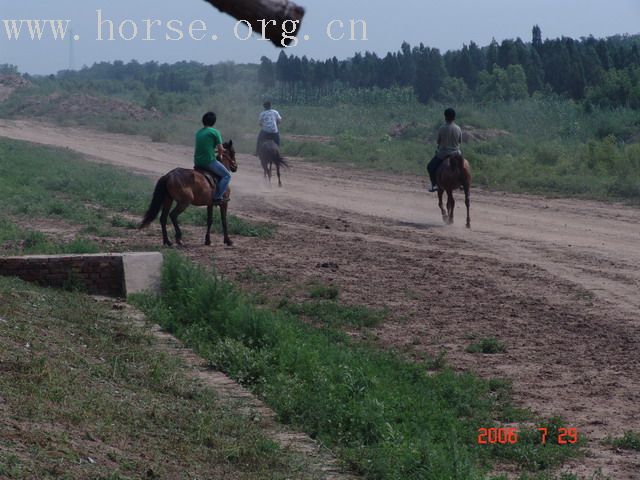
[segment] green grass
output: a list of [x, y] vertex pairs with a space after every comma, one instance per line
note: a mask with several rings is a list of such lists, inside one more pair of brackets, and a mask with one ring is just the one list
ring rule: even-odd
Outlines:
[[611, 444], [613, 447], [621, 449], [630, 450], [640, 451], [640, 432], [629, 431], [625, 431], [622, 437], [608, 439], [607, 443]]
[[354, 305], [346, 305], [330, 300], [311, 301], [300, 303], [293, 303], [284, 298], [280, 303], [280, 308], [292, 314], [307, 317], [315, 323], [328, 327], [334, 328], [347, 326], [356, 327], [373, 327], [381, 323], [387, 315], [387, 312], [380, 310], [375, 310], [364, 306]]
[[468, 353], [475, 353], [492, 354], [505, 353], [507, 349], [505, 344], [497, 339], [493, 337], [481, 339], [479, 342], [470, 344], [465, 350]]
[[[91, 163], [83, 160], [81, 156], [68, 151], [41, 147], [22, 142], [0, 139], [0, 199], [5, 206], [4, 214], [24, 217], [58, 219], [66, 222], [85, 226], [82, 233], [97, 236], [108, 236], [112, 234], [111, 227], [133, 229], [135, 222], [125, 219], [126, 215], [141, 218], [150, 202], [154, 184], [151, 179], [109, 166]], [[231, 215], [229, 219], [229, 228], [232, 235], [266, 238], [272, 235], [274, 226], [252, 223]], [[206, 225], [206, 210], [191, 207], [180, 220], [193, 225]], [[214, 216], [213, 232], [221, 233], [218, 209]]]
[[309, 286], [309, 296], [313, 299], [336, 300], [338, 299], [340, 291], [338, 287], [334, 285], [327, 285], [315, 283]]
[[29, 255], [36, 254], [84, 254], [99, 253], [102, 247], [98, 244], [81, 236], [79, 236], [68, 242], [53, 239], [38, 231], [21, 228], [4, 216], [0, 215], [0, 245], [4, 246], [3, 252], [8, 255], [12, 255], [25, 254]]
[[215, 393], [187, 375], [185, 367], [170, 355], [160, 352], [142, 328], [134, 326], [119, 313], [85, 295], [37, 288], [16, 280], [0, 278], [0, 432], [0, 477], [8, 479], [40, 478], [97, 479], [172, 478], [282, 479], [293, 478], [312, 478], [302, 460], [283, 450], [261, 433], [259, 425], [218, 400]]
[[[496, 421], [510, 421], [515, 410], [510, 403], [507, 383], [484, 381], [470, 374], [458, 374], [446, 368], [436, 372], [427, 372], [424, 367], [406, 361], [392, 352], [385, 352], [350, 339], [344, 334], [329, 328], [314, 328], [288, 313], [257, 308], [227, 282], [191, 264], [175, 253], [166, 255], [163, 276], [163, 295], [159, 297], [137, 297], [136, 302], [156, 321], [194, 348], [216, 368], [226, 372], [261, 396], [277, 413], [281, 421], [302, 429], [328, 446], [356, 472], [373, 479], [482, 479], [495, 460], [512, 462], [524, 468], [546, 468], [578, 453], [579, 448], [529, 444], [521, 452], [507, 446], [500, 451], [475, 444], [479, 426], [492, 426]], [[534, 421], [529, 415], [521, 420]]]

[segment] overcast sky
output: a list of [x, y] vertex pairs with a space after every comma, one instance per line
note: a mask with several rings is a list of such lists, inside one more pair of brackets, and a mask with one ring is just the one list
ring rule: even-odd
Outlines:
[[[127, 60], [171, 62], [190, 59], [210, 64], [230, 60], [241, 63], [258, 61], [263, 54], [276, 59], [279, 51], [269, 43], [259, 41], [255, 36], [247, 41], [238, 40], [234, 33], [235, 20], [220, 13], [201, 0], [0, 0], [0, 63], [11, 63], [30, 73], [52, 73], [69, 67], [71, 42], [75, 67], [92, 64], [97, 61]], [[640, 33], [640, 0], [525, 0], [298, 0], [308, 11], [300, 34], [310, 37], [288, 52], [322, 59], [333, 56], [344, 59], [358, 51], [374, 51], [382, 55], [391, 50], [397, 50], [404, 40], [414, 45], [421, 42], [444, 51], [458, 48], [472, 40], [481, 45], [487, 45], [493, 36], [498, 40], [519, 37], [529, 41], [533, 24], [539, 24], [545, 37], [571, 36], [575, 38], [592, 34], [597, 37], [628, 33]], [[45, 30], [44, 39], [39, 41], [28, 39], [28, 28], [24, 25], [20, 41], [8, 40], [4, 21], [13, 19], [69, 19], [78, 41], [53, 41], [49, 30]], [[348, 41], [350, 19], [366, 20], [368, 40]], [[345, 38], [339, 42], [327, 38], [326, 28], [332, 20], [342, 20], [345, 25]], [[130, 42], [119, 38], [119, 24], [125, 20], [135, 21], [139, 36]], [[206, 40], [196, 41], [189, 38], [188, 25], [196, 19], [207, 23]], [[107, 23], [102, 28], [104, 41], [98, 41], [98, 9], [102, 10], [103, 20], [113, 21], [116, 40], [108, 42], [109, 28]], [[182, 20], [185, 40], [168, 42], [166, 35], [177, 37], [177, 32], [167, 30], [166, 25], [171, 20]], [[161, 21], [161, 26], [155, 24], [147, 42], [147, 19]], [[134, 32], [132, 23], [128, 21], [123, 30], [125, 37], [130, 38]], [[331, 33], [336, 39], [342, 34], [336, 22]], [[195, 30], [195, 37], [205, 36], [204, 32]], [[237, 33], [244, 37], [245, 30], [240, 28]]]

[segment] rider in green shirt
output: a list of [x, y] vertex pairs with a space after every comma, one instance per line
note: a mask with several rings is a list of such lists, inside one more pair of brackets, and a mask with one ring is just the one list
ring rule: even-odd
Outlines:
[[213, 205], [220, 205], [225, 202], [224, 195], [227, 189], [231, 179], [231, 174], [227, 169], [217, 158], [221, 158], [224, 152], [222, 137], [220, 133], [217, 129], [213, 128], [217, 120], [215, 113], [209, 112], [203, 116], [202, 122], [204, 127], [197, 132], [195, 136], [194, 166], [210, 171], [218, 179], [216, 192], [214, 194]]

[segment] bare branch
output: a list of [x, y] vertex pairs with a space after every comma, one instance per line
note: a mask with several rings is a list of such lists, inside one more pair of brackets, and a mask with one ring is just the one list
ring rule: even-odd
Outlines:
[[[245, 20], [251, 23], [253, 30], [262, 35], [263, 23], [268, 23], [265, 29], [265, 37], [277, 46], [282, 47], [291, 43], [292, 39], [285, 39], [283, 46], [283, 36], [296, 36], [305, 13], [304, 8], [288, 0], [205, 0], [221, 11], [229, 14], [239, 20]], [[290, 34], [286, 34], [283, 29], [283, 23], [288, 20], [297, 21], [297, 25], [292, 23], [289, 31], [295, 30]]]

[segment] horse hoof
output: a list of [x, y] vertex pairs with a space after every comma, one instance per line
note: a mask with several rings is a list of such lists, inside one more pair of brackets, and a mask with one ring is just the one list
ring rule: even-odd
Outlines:
[[163, 246], [169, 248], [170, 248], [174, 245], [169, 241], [165, 241], [164, 243], [163, 241]]
[[230, 240], [225, 240], [224, 244], [229, 247], [233, 246], [233, 242]]
[[212, 241], [208, 240], [206, 241], [205, 241], [204, 245], [207, 246], [211, 246], [211, 242]]

